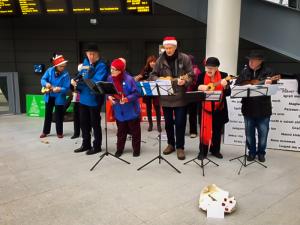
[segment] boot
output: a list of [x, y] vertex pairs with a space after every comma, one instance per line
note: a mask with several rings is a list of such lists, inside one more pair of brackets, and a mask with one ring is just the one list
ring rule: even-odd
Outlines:
[[162, 132], [161, 123], [159, 122], [157, 122], [157, 129], [159, 133]]
[[149, 122], [148, 132], [151, 132], [153, 129], [153, 123], [154, 122], [150, 121]]
[[175, 151], [175, 149], [172, 145], [168, 145], [163, 152], [164, 155], [166, 155], [170, 154]]

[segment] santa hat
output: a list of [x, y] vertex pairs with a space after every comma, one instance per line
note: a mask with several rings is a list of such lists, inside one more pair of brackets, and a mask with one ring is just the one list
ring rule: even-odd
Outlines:
[[111, 66], [112, 67], [113, 67], [118, 70], [122, 72], [125, 70], [125, 63], [120, 59], [116, 59], [112, 61]]
[[177, 46], [177, 42], [175, 37], [174, 37], [169, 36], [165, 37], [163, 41], [163, 45], [172, 45]]
[[64, 64], [68, 62], [67, 59], [66, 61], [62, 55], [55, 55], [52, 60], [52, 63], [54, 67], [56, 67]]

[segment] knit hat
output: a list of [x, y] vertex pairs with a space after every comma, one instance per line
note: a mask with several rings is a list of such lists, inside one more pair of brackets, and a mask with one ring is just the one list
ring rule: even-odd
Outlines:
[[168, 37], [165, 37], [163, 41], [163, 45], [172, 45], [177, 46], [177, 42], [176, 38], [171, 36], [166, 36]]
[[54, 67], [56, 67], [67, 63], [68, 61], [64, 59], [65, 58], [61, 55], [55, 55], [52, 59], [52, 63]]
[[205, 66], [218, 67], [220, 64], [219, 59], [215, 57], [211, 57], [207, 58], [207, 59], [205, 63]]
[[112, 67], [113, 67], [118, 70], [122, 72], [126, 71], [125, 70], [125, 63], [120, 59], [116, 59], [112, 61], [111, 66]]

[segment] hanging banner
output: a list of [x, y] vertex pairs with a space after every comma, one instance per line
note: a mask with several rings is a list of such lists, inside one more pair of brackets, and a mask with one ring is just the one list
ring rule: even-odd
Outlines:
[[[272, 111], [273, 113], [271, 117], [267, 148], [285, 150], [300, 151], [300, 96], [297, 91], [298, 87], [298, 82], [293, 79], [283, 79], [278, 82], [280, 85], [279, 90], [276, 94], [271, 96], [272, 102]], [[235, 145], [245, 145], [244, 120], [241, 111], [241, 99], [232, 99], [227, 97], [228, 104], [229, 122], [225, 125], [224, 138], [224, 144]]]

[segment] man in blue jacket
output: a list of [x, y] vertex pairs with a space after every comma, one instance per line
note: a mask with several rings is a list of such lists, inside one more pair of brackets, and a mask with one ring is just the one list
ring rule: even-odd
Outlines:
[[[104, 101], [104, 96], [98, 95], [92, 90], [88, 87], [84, 81], [85, 79], [89, 79], [95, 83], [99, 81], [104, 81], [107, 79], [108, 71], [107, 67], [104, 61], [100, 57], [98, 46], [96, 44], [90, 43], [85, 50], [86, 56], [83, 62], [83, 68], [80, 73], [82, 75], [81, 79], [77, 80], [72, 79], [71, 83], [80, 93], [80, 124], [82, 131], [82, 136], [83, 140], [82, 144], [80, 148], [74, 150], [75, 153], [87, 151], [86, 154], [89, 155], [97, 153], [101, 151], [102, 139], [101, 121], [100, 112], [102, 106]], [[91, 144], [91, 129], [93, 129], [94, 136], [93, 147]]]
[[64, 107], [66, 100], [66, 94], [69, 89], [70, 83], [70, 78], [69, 74], [65, 69], [67, 61], [62, 55], [55, 55], [52, 60], [53, 66], [47, 69], [47, 70], [44, 74], [41, 79], [41, 84], [43, 88], [42, 91], [45, 95], [45, 101], [46, 105], [45, 112], [45, 119], [44, 123], [43, 132], [40, 136], [40, 138], [44, 138], [49, 134], [51, 129], [52, 115], [54, 106], [55, 106], [56, 128], [57, 138], [63, 138], [63, 127]]

